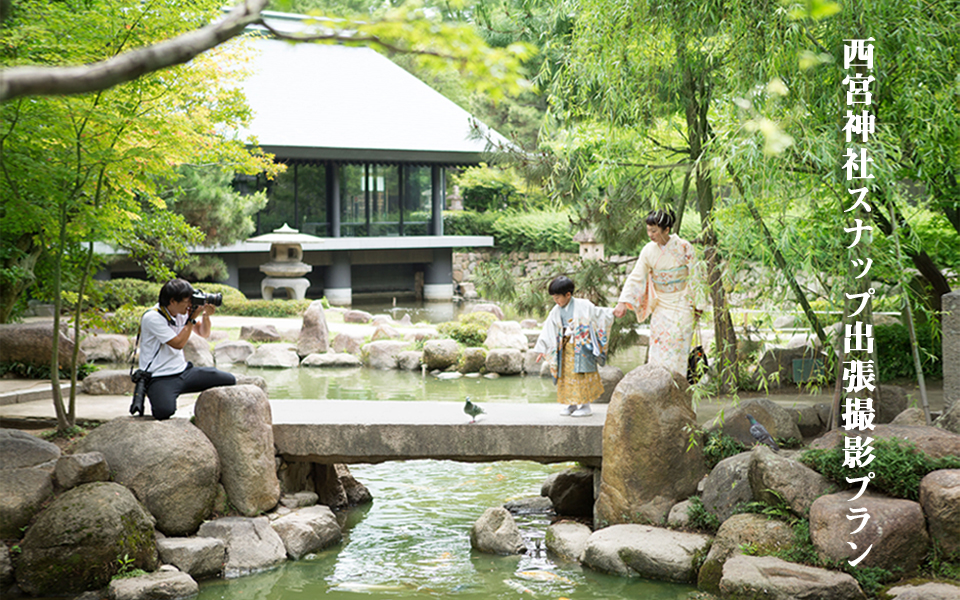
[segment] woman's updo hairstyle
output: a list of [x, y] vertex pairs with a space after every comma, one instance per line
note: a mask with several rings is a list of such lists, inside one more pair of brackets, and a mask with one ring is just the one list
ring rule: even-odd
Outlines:
[[672, 227], [676, 220], [673, 211], [654, 210], [650, 212], [645, 219], [646, 224], [650, 226], [657, 226], [661, 229], [664, 230]]

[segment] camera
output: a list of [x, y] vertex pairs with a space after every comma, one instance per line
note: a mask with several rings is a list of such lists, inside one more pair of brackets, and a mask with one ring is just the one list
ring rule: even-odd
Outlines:
[[195, 290], [191, 298], [191, 305], [194, 307], [199, 307], [207, 304], [211, 304], [215, 306], [221, 306], [223, 298], [222, 293], [206, 293], [201, 290]]
[[130, 409], [130, 414], [143, 416], [144, 412], [144, 406], [147, 388], [151, 378], [151, 374], [143, 369], [136, 369], [130, 376], [135, 385], [132, 402]]

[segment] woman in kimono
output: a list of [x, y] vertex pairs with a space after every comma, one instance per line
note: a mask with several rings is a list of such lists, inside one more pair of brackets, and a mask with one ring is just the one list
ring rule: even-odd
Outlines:
[[704, 300], [698, 301], [695, 286], [691, 284], [696, 272], [693, 245], [670, 232], [675, 220], [672, 213], [654, 210], [646, 218], [647, 233], [650, 241], [642, 250], [634, 269], [627, 278], [613, 315], [619, 319], [631, 308], [636, 314], [638, 323], [651, 318], [648, 363], [661, 365], [680, 375], [686, 374], [694, 324], [703, 309]]
[[564, 416], [585, 417], [593, 414], [590, 405], [603, 394], [603, 386], [596, 367], [605, 363], [609, 328], [613, 321], [613, 309], [597, 307], [588, 300], [572, 297], [575, 287], [573, 281], [563, 275], [552, 281], [548, 290], [556, 305], [551, 310], [533, 349], [539, 363], [546, 354], [550, 356], [550, 368], [557, 386], [557, 401], [563, 405], [559, 413]]

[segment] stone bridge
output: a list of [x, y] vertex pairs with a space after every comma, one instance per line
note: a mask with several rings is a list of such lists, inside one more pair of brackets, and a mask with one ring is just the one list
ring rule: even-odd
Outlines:
[[593, 405], [594, 414], [587, 418], [560, 417], [558, 404], [480, 403], [487, 412], [471, 424], [470, 417], [463, 412], [463, 402], [312, 400], [271, 400], [274, 440], [278, 451], [286, 460], [322, 463], [375, 463], [398, 460], [423, 459], [442, 459], [469, 462], [484, 462], [506, 460], [526, 460], [544, 463], [579, 461], [592, 466], [599, 466], [602, 456], [602, 430], [606, 415], [606, 405]]

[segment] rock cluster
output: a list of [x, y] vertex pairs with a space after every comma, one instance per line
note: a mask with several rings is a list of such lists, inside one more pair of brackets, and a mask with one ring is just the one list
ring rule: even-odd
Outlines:
[[[97, 427], [62, 454], [59, 447], [17, 430], [0, 429], [0, 521], [3, 538], [19, 540], [20, 553], [12, 558], [5, 545], [0, 543], [0, 585], [14, 583], [30, 595], [78, 594], [90, 590], [129, 600], [184, 597], [197, 593], [196, 579], [217, 576], [234, 577], [270, 568], [287, 559], [298, 559], [340, 541], [341, 529], [332, 509], [370, 501], [370, 493], [341, 465], [306, 465], [298, 476], [275, 453], [269, 404], [261, 386], [241, 385], [208, 389], [196, 400], [195, 424], [183, 419], [119, 418]], [[141, 569], [149, 573], [139, 577], [112, 579], [120, 570]], [[228, 510], [245, 516], [214, 517]]]

